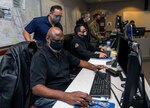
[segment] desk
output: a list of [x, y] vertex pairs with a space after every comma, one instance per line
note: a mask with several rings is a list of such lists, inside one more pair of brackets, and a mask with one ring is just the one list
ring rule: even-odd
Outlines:
[[[83, 68], [73, 81], [66, 90], [66, 92], [79, 91], [80, 91], [84, 92], [89, 93], [92, 85], [95, 74], [96, 73], [92, 71], [87, 69]], [[53, 108], [72, 108], [75, 106], [73, 106], [61, 101], [57, 101], [55, 105], [54, 104]], [[115, 77], [111, 76], [111, 83], [112, 83], [120, 89], [124, 90], [123, 89], [121, 86], [122, 83], [125, 83], [121, 81], [119, 77]], [[108, 60], [98, 59], [90, 59], [89, 62], [96, 65], [105, 65]], [[115, 103], [115, 108], [119, 108], [119, 106], [115, 97], [111, 91], [111, 97], [109, 101]], [[122, 93], [122, 92], [118, 90], [111, 84], [111, 86], [117, 96], [119, 100], [120, 101]], [[146, 83], [146, 90], [147, 88], [146, 92], [149, 93], [150, 93], [150, 88], [148, 84], [147, 83], [146, 81], [145, 85]], [[149, 98], [150, 100], [150, 96], [149, 94]], [[104, 71], [103, 69], [102, 71]]]

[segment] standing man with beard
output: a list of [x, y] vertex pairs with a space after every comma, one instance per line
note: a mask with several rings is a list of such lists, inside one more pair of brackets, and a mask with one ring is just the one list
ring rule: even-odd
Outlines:
[[[37, 17], [32, 20], [25, 28], [23, 32], [23, 35], [26, 41], [39, 41], [43, 44], [47, 43], [46, 42], [46, 35], [48, 31], [50, 28], [55, 26], [56, 27], [61, 28], [59, 29], [63, 30], [62, 25], [61, 26], [60, 22], [62, 15], [62, 7], [58, 5], [53, 5], [55, 6], [52, 6], [48, 15], [48, 16]], [[32, 40], [30, 33], [31, 35], [34, 31], [34, 35]]]

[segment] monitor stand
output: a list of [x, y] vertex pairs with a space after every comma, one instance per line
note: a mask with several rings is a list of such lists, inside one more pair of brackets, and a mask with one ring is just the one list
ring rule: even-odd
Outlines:
[[111, 66], [115, 68], [117, 68], [117, 60], [115, 60], [117, 59], [113, 60], [113, 62]]
[[[111, 67], [117, 68], [117, 60], [115, 58], [114, 60], [108, 61], [107, 60], [106, 65], [111, 65]], [[119, 76], [121, 80], [121, 81], [125, 81], [126, 80], [126, 76], [123, 71], [121, 71], [119, 72]]]
[[[137, 91], [137, 93], [134, 97], [131, 105], [135, 108], [148, 108], [148, 105], [146, 96], [145, 87], [144, 75], [142, 72], [140, 75], [141, 81], [140, 79], [141, 83], [139, 81], [139, 91], [140, 89], [140, 83], [141, 85], [141, 90], [143, 90], [139, 92], [141, 93], [140, 95]], [[123, 91], [120, 102], [118, 102], [122, 105], [124, 93]]]
[[122, 72], [124, 71], [120, 72], [119, 78], [120, 76], [121, 81], [126, 81], [126, 76], [124, 72]]
[[107, 60], [106, 65], [110, 65], [115, 68], [117, 68], [117, 60], [115, 58], [114, 60], [108, 61]]

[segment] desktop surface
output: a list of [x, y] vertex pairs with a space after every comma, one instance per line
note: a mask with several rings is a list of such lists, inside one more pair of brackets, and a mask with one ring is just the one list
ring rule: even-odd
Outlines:
[[[83, 68], [81, 71], [76, 77], [66, 90], [66, 92], [80, 91], [85, 92], [89, 94], [91, 89], [95, 74], [95, 72], [87, 69]], [[105, 65], [106, 63], [107, 60], [108, 62], [108, 59], [90, 59], [89, 62], [96, 65]], [[54, 104], [53, 108], [60, 108], [62, 106], [66, 108], [74, 108], [74, 106], [73, 106], [61, 101], [57, 101], [55, 105]], [[121, 82], [119, 77], [115, 77], [111, 76], [111, 81], [114, 85], [123, 90], [123, 88], [121, 86], [122, 82]], [[111, 91], [111, 96], [109, 100], [109, 102], [115, 103], [115, 108], [119, 108], [119, 106], [116, 99], [115, 98], [115, 97]], [[112, 89], [114, 90], [116, 95], [117, 95], [119, 100], [121, 99], [122, 92], [117, 90], [114, 86], [111, 85]], [[96, 99], [100, 100], [105, 98], [94, 98], [92, 99]], [[104, 72], [106, 71], [102, 70], [100, 70]]]
[[[85, 92], [89, 94], [91, 89], [95, 74], [95, 72], [87, 69], [83, 68], [81, 71], [76, 77], [66, 90], [66, 92], [80, 91]], [[119, 77], [115, 77], [111, 76], [111, 87], [115, 93], [119, 101], [121, 100], [122, 92], [116, 88], [122, 89], [121, 90], [123, 91], [124, 90], [121, 86], [124, 82], [125, 81], [121, 81]], [[61, 101], [57, 101], [55, 105], [54, 104], [53, 108], [74, 108], [74, 106]], [[105, 65], [107, 61], [110, 61], [107, 59], [90, 59], [89, 62], [96, 65]], [[119, 105], [114, 95], [111, 90], [111, 96], [109, 100], [109, 102], [111, 102], [115, 104], [115, 108], [119, 108]], [[146, 93], [149, 99], [150, 99], [150, 87], [145, 79], [145, 87]], [[92, 98], [94, 99], [103, 100], [99, 98], [98, 98]], [[104, 72], [106, 71], [102, 70], [100, 70]], [[105, 99], [103, 97], [104, 101]]]

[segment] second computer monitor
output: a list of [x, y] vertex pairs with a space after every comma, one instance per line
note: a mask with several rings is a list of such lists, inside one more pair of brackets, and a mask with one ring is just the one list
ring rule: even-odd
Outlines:
[[117, 61], [119, 65], [122, 69], [125, 74], [126, 74], [127, 71], [128, 57], [130, 51], [130, 47], [128, 43], [128, 39], [127, 39], [124, 37], [120, 36], [119, 38], [118, 49], [117, 48], [118, 52], [117, 57]]
[[145, 27], [138, 27], [134, 28], [133, 32], [133, 36], [136, 36], [134, 37], [139, 36], [144, 36], [145, 34]]
[[[139, 62], [138, 56], [136, 52], [131, 52], [133, 53], [129, 54], [128, 61], [127, 72], [127, 76], [126, 80], [125, 89], [123, 97], [123, 103], [122, 108], [128, 108], [133, 105], [134, 107], [135, 105], [133, 101], [135, 96], [136, 96], [139, 82], [140, 80], [141, 66]], [[143, 108], [139, 106], [138, 108]], [[137, 108], [136, 106], [135, 108]]]

